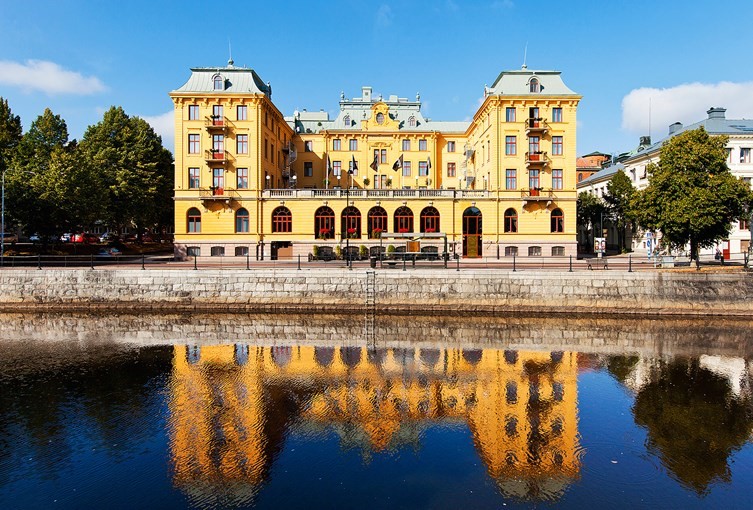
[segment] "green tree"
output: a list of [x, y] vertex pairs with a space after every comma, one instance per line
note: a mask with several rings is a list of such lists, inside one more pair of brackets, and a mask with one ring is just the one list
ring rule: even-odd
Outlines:
[[15, 150], [22, 138], [22, 127], [20, 117], [13, 114], [8, 104], [7, 99], [0, 97], [0, 173], [10, 166], [10, 162], [13, 158]]
[[627, 227], [631, 225], [632, 215], [631, 203], [635, 190], [629, 177], [620, 168], [607, 185], [607, 194], [604, 198], [607, 210], [611, 219], [615, 224], [618, 238], [618, 248], [623, 254], [626, 250], [626, 233]]
[[635, 217], [642, 227], [662, 233], [662, 243], [672, 249], [680, 249], [689, 244], [691, 257], [698, 265], [698, 252], [700, 248], [712, 246], [729, 236], [732, 222], [740, 218], [751, 201], [750, 187], [732, 175], [726, 164], [727, 136], [711, 136], [701, 127], [695, 130], [687, 131], [669, 139], [661, 148], [659, 164], [648, 165], [649, 183], [647, 188], [636, 193], [632, 205]]
[[166, 218], [172, 218], [172, 185], [173, 177], [172, 154], [162, 146], [161, 139], [146, 121], [137, 117], [129, 117], [121, 107], [112, 107], [105, 113], [101, 122], [88, 128], [80, 145], [82, 153], [99, 173], [106, 191], [108, 208], [105, 220], [119, 231], [128, 226], [136, 226], [140, 235], [145, 226], [155, 226]]
[[578, 226], [586, 229], [587, 235], [586, 241], [588, 253], [592, 250], [594, 237], [594, 225], [601, 224], [603, 216], [607, 210], [606, 206], [601, 198], [586, 192], [582, 192], [578, 194], [577, 203], [577, 220]]

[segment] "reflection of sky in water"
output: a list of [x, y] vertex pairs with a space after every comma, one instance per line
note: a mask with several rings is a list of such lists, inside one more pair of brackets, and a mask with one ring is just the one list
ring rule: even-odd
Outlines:
[[751, 443], [750, 361], [727, 356], [661, 358], [552, 351], [405, 347], [380, 349], [298, 346], [259, 347], [255, 345], [147, 347], [28, 344], [1, 344], [0, 357], [12, 368], [0, 374], [0, 508], [59, 507], [211, 507], [221, 502], [230, 506], [332, 508], [490, 508], [528, 506], [537, 501], [575, 508], [587, 506], [622, 507], [753, 508], [753, 447]]

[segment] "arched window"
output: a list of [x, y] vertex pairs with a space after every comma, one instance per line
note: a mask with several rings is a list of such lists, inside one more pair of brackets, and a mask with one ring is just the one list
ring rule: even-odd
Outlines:
[[384, 124], [385, 118], [384, 114], [380, 112], [376, 116], [376, 122], [379, 126], [380, 125]]
[[187, 233], [201, 233], [201, 215], [200, 211], [196, 208], [190, 208], [187, 212]]
[[551, 233], [559, 233], [564, 232], [564, 215], [561, 209], [557, 208], [552, 211], [551, 216]]
[[223, 90], [224, 88], [224, 81], [221, 75], [217, 74], [213, 76], [213, 89], [216, 90]]
[[505, 211], [504, 216], [504, 233], [516, 233], [518, 230], [518, 218], [517, 213], [514, 208], [510, 208]]
[[382, 207], [377, 206], [369, 209], [367, 220], [368, 239], [373, 239], [380, 238], [382, 233], [387, 232], [387, 226], [388, 216], [386, 212]]
[[400, 233], [411, 233], [414, 231], [413, 226], [413, 214], [410, 208], [402, 206], [395, 211], [394, 218], [394, 231]]
[[249, 220], [249, 213], [246, 208], [241, 208], [236, 211], [235, 218], [235, 229], [236, 233], [248, 233], [250, 221]]
[[345, 115], [343, 119], [343, 120], [345, 127], [350, 127], [351, 125], [351, 119], [349, 115]]
[[410, 118], [409, 116], [408, 123], [409, 127], [416, 127], [416, 120], [415, 116], [411, 116]]
[[356, 207], [350, 206], [344, 209], [341, 215], [341, 233], [343, 238], [361, 238], [361, 213]]
[[540, 84], [538, 79], [536, 78], [532, 78], [529, 83], [529, 91], [532, 93], [539, 93], [540, 91]]
[[280, 206], [272, 211], [272, 233], [288, 233], [292, 232], [292, 215], [289, 209], [283, 206]]
[[314, 232], [315, 237], [322, 239], [332, 239], [334, 234], [335, 215], [333, 210], [327, 206], [322, 206], [317, 209], [315, 213]]
[[420, 232], [426, 233], [440, 232], [440, 216], [438, 210], [435, 208], [430, 206], [423, 209], [420, 214]]

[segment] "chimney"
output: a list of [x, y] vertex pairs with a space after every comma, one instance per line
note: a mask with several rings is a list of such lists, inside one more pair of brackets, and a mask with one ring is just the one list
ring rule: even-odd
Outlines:
[[677, 132], [682, 129], [683, 125], [679, 122], [675, 122], [669, 126], [669, 135], [671, 135]]
[[725, 114], [726, 110], [725, 108], [715, 107], [711, 107], [707, 112], [709, 120], [710, 119], [725, 119]]
[[362, 100], [366, 102], [371, 102], [372, 87], [368, 86], [364, 86], [363, 88], [362, 86]]
[[639, 146], [642, 147], [647, 147], [651, 145], [651, 137], [649, 136], [641, 136], [639, 140]]

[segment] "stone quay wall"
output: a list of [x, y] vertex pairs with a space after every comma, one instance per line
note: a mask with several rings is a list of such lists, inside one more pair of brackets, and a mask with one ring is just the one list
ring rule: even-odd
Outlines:
[[[375, 271], [375, 309], [381, 313], [414, 314], [498, 314], [507, 312], [657, 315], [661, 314], [747, 316], [753, 312], [753, 277], [743, 273], [645, 272], [607, 271], [579, 272], [483, 270], [414, 270], [406, 272], [392, 269]], [[7, 269], [0, 272], [0, 311], [48, 311], [103, 310], [136, 311], [157, 310], [174, 312], [195, 311], [222, 312], [289, 311], [312, 313], [361, 313], [366, 311], [367, 270], [326, 269], [203, 270], [177, 269], [155, 270], [111, 270], [67, 269], [55, 270]]]

